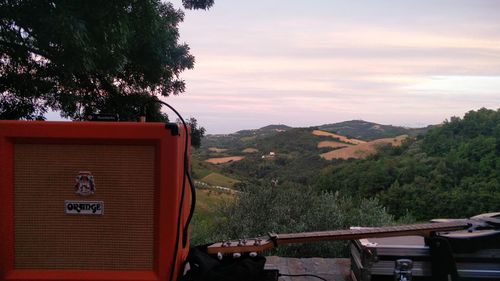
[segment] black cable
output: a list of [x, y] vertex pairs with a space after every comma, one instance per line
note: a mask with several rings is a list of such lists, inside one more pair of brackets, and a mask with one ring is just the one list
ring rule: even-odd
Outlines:
[[328, 281], [326, 279], [317, 275], [311, 274], [283, 274], [279, 273], [278, 276], [279, 277], [283, 276], [290, 277], [312, 277], [320, 279], [324, 281]]
[[[185, 225], [183, 229], [183, 239], [182, 243], [184, 249], [187, 244], [188, 233], [188, 229], [191, 221], [194, 214], [196, 203], [196, 193], [195, 186], [192, 179], [189, 167], [188, 147], [188, 131], [187, 124], [179, 113], [171, 106], [163, 101], [158, 100], [156, 101], [170, 108], [178, 117], [181, 121], [183, 125], [184, 129], [186, 133], [185, 143], [184, 158], [184, 173], [188, 180], [190, 186], [191, 192], [191, 201], [190, 210]], [[182, 188], [184, 191], [185, 187], [185, 179], [183, 179], [183, 183]]]
[[186, 177], [190, 183], [191, 191], [191, 203], [190, 212], [186, 221], [186, 223], [183, 229], [183, 249], [187, 244], [187, 237], [188, 227], [194, 212], [196, 201], [196, 193], [189, 170], [188, 153], [188, 128], [186, 123], [180, 114], [171, 106], [169, 104], [158, 99], [152, 101], [162, 104], [166, 106], [170, 109], [176, 114], [183, 125], [186, 136], [185, 136], [184, 159], [184, 169], [182, 185], [181, 192], [181, 201], [179, 205], [176, 232], [176, 236], [171, 267], [169, 280], [173, 281], [173, 275], [177, 258], [177, 254], [179, 242], [179, 234], [181, 227], [181, 221], [184, 198], [186, 182]]
[[196, 191], [195, 186], [192, 179], [191, 174], [189, 171], [189, 167], [188, 167], [186, 175], [188, 179], [188, 181], [190, 185], [191, 191], [191, 205], [190, 209], [183, 232], [183, 248], [186, 247], [187, 243], [188, 233], [188, 229], [192, 218], [194, 214], [196, 203]]

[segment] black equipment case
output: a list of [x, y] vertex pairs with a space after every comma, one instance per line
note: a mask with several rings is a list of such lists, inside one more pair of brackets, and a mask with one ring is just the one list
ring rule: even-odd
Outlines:
[[446, 233], [425, 239], [419, 236], [407, 236], [384, 238], [376, 238], [353, 240], [350, 245], [351, 275], [353, 281], [400, 280], [468, 280], [500, 280], [500, 233], [497, 229], [471, 232], [461, 231]]

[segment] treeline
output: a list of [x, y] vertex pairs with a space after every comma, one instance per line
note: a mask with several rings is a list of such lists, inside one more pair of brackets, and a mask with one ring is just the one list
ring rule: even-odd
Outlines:
[[424, 136], [408, 141], [401, 147], [386, 147], [373, 157], [359, 161], [350, 161], [333, 166], [321, 176], [315, 186], [319, 191], [329, 191], [358, 198], [377, 198], [383, 206], [387, 207], [389, 212], [397, 217], [410, 213], [418, 219], [427, 219], [439, 217], [466, 217], [480, 213], [500, 210], [500, 110], [489, 110], [484, 108], [477, 111], [470, 111], [462, 118], [453, 117], [442, 125], [432, 129]]

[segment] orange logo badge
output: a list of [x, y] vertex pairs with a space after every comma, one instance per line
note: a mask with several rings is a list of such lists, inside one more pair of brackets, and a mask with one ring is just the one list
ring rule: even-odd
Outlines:
[[93, 176], [90, 172], [86, 171], [80, 171], [76, 178], [75, 191], [75, 193], [84, 196], [88, 196], [94, 194], [96, 190]]

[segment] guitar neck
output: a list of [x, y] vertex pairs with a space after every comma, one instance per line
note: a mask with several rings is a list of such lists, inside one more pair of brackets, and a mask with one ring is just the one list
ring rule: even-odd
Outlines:
[[456, 220], [451, 222], [444, 222], [417, 224], [394, 226], [380, 227], [362, 228], [345, 230], [325, 231], [284, 234], [271, 234], [267, 237], [254, 238], [250, 239], [243, 239], [216, 243], [208, 246], [207, 250], [209, 254], [222, 253], [233, 253], [258, 252], [266, 250], [279, 245], [298, 243], [309, 243], [322, 241], [341, 240], [352, 240], [366, 238], [388, 237], [416, 235], [417, 236], [428, 236], [433, 232], [443, 232], [464, 229], [470, 227], [470, 220]]
[[336, 240], [352, 240], [366, 238], [388, 237], [413, 235], [418, 236], [428, 236], [433, 232], [438, 232], [458, 230], [467, 228], [469, 226], [465, 221], [459, 222], [430, 223], [381, 227], [365, 228], [329, 231], [311, 232], [287, 234], [281, 234], [277, 235], [275, 240], [278, 245], [297, 243], [305, 243]]

